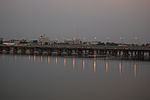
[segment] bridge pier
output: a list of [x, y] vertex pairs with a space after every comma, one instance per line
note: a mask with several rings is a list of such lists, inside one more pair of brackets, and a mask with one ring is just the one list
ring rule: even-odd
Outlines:
[[112, 55], [112, 51], [110, 50], [109, 49], [107, 53], [109, 54], [107, 55]]
[[137, 51], [134, 51], [134, 57], [137, 57], [138, 53]]
[[49, 49], [47, 51], [49, 56], [50, 54], [51, 56], [51, 49]]
[[66, 52], [68, 56], [71, 56], [71, 52], [72, 53], [70, 49], [66, 49], [68, 50]]
[[124, 50], [123, 51], [123, 57], [128, 57], [128, 51]]
[[97, 50], [94, 50], [93, 53], [93, 55], [97, 55]]
[[31, 54], [30, 49], [26, 49], [25, 55], [26, 54], [28, 55]]
[[130, 56], [131, 58], [134, 57], [134, 53], [133, 52], [135, 51], [130, 51]]
[[10, 54], [14, 54], [14, 48], [10, 47], [10, 51], [9, 52]]
[[77, 56], [78, 52], [76, 49], [71, 49], [71, 55], [73, 56]]
[[33, 55], [34, 55], [34, 48], [32, 48], [28, 49], [30, 50], [30, 54]]
[[119, 51], [115, 50], [113, 51], [113, 55], [117, 57], [118, 55], [117, 56], [118, 52]]
[[100, 50], [100, 55], [106, 55], [106, 51], [104, 50]]
[[69, 50], [65, 49], [60, 49], [59, 51], [59, 55], [63, 56], [67, 56], [69, 54]]
[[121, 56], [121, 51], [119, 49], [117, 52], [117, 56]]

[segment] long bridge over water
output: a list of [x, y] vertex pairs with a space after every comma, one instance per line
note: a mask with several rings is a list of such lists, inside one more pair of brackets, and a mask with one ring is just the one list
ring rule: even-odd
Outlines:
[[0, 45], [0, 53], [9, 54], [23, 54], [38, 55], [42, 55], [65, 56], [70, 56], [87, 57], [112, 57], [125, 58], [142, 59], [146, 59], [150, 60], [150, 47], [134, 46], [109, 46], [91, 45], [60, 45], [54, 44], [45, 46], [47, 45], [39, 46], [41, 45], [25, 46], [10, 46]]

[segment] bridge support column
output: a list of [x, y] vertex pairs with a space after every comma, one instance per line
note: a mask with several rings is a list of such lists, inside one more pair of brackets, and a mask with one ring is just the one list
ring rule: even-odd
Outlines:
[[97, 50], [94, 50], [93, 53], [93, 55], [97, 55]]
[[118, 57], [117, 56], [118, 54], [118, 51], [116, 50], [113, 51], [114, 56]]
[[142, 50], [141, 55], [143, 58], [145, 54], [144, 55], [144, 51], [143, 52]]
[[71, 51], [71, 55], [74, 56], [76, 56], [77, 52], [76, 50], [72, 49]]
[[26, 54], [26, 49], [24, 48], [22, 49], [21, 50], [21, 54]]
[[104, 55], [107, 55], [107, 50], [104, 50]]
[[97, 50], [97, 55], [101, 55], [102, 51], [101, 50]]
[[142, 57], [141, 56], [141, 51], [138, 51], [138, 58]]
[[81, 56], [82, 54], [82, 50], [80, 49], [78, 49], [78, 55]]
[[86, 54], [86, 50], [82, 50], [82, 55], [85, 55]]
[[51, 55], [51, 51], [52, 50], [48, 49], [48, 55]]
[[112, 55], [112, 51], [110, 50], [108, 50], [108, 55]]
[[121, 51], [119, 51], [121, 50], [117, 51], [117, 56], [119, 56], [120, 58], [121, 54]]
[[136, 51], [134, 51], [134, 57], [137, 57], [138, 56], [138, 52]]
[[130, 56], [133, 57], [134, 56], [133, 51], [130, 51]]

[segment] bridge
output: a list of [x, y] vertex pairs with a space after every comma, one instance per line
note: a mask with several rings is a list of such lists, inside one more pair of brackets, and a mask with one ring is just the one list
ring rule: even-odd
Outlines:
[[42, 55], [65, 56], [70, 56], [87, 57], [110, 57], [125, 58], [142, 59], [149, 59], [150, 61], [150, 47], [136, 46], [110, 46], [92, 45], [60, 45], [54, 44], [52, 45], [46, 45], [40, 46], [42, 45], [18, 46], [10, 46], [0, 45], [0, 53], [5, 54], [23, 54], [38, 55]]

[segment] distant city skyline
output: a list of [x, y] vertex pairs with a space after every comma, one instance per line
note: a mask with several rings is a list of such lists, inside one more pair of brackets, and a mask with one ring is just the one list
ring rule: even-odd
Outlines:
[[[113, 41], [111, 38], [112, 37], [105, 37], [104, 39], [100, 39], [95, 36], [90, 37], [86, 36], [88, 37], [82, 37], [78, 36], [80, 37], [76, 37], [66, 36], [67, 37], [64, 36], [60, 37], [62, 36], [56, 37], [51, 37], [47, 35], [44, 34], [44, 35], [50, 39], [51, 40], [61, 40], [59, 41], [70, 39], [79, 39], [83, 41], [95, 41], [108, 42], [123, 43], [137, 44], [141, 44], [150, 43], [150, 42], [146, 42], [146, 41], [142, 43], [138, 41], [142, 39], [139, 37], [134, 36], [136, 37], [132, 37], [128, 38], [128, 40], [131, 39], [131, 41], [126, 41], [126, 37], [118, 37], [118, 40]], [[21, 36], [19, 33], [20, 37], [14, 37], [16, 36], [12, 37], [8, 36], [5, 35], [0, 37], [1, 38], [3, 38], [5, 40], [23, 40], [21, 39], [30, 40], [35, 40], [39, 38], [39, 37], [43, 35], [43, 34], [40, 35], [36, 36], [32, 36], [26, 37], [28, 36]]]
[[78, 38], [88, 40], [96, 40], [104, 42], [110, 41], [111, 42], [115, 42], [136, 43], [140, 44], [145, 43], [149, 43], [150, 41], [150, 2], [149, 0], [91, 0], [41, 0], [1, 0], [0, 3], [0, 37], [7, 39], [37, 39], [40, 35], [44, 34], [51, 39]]

